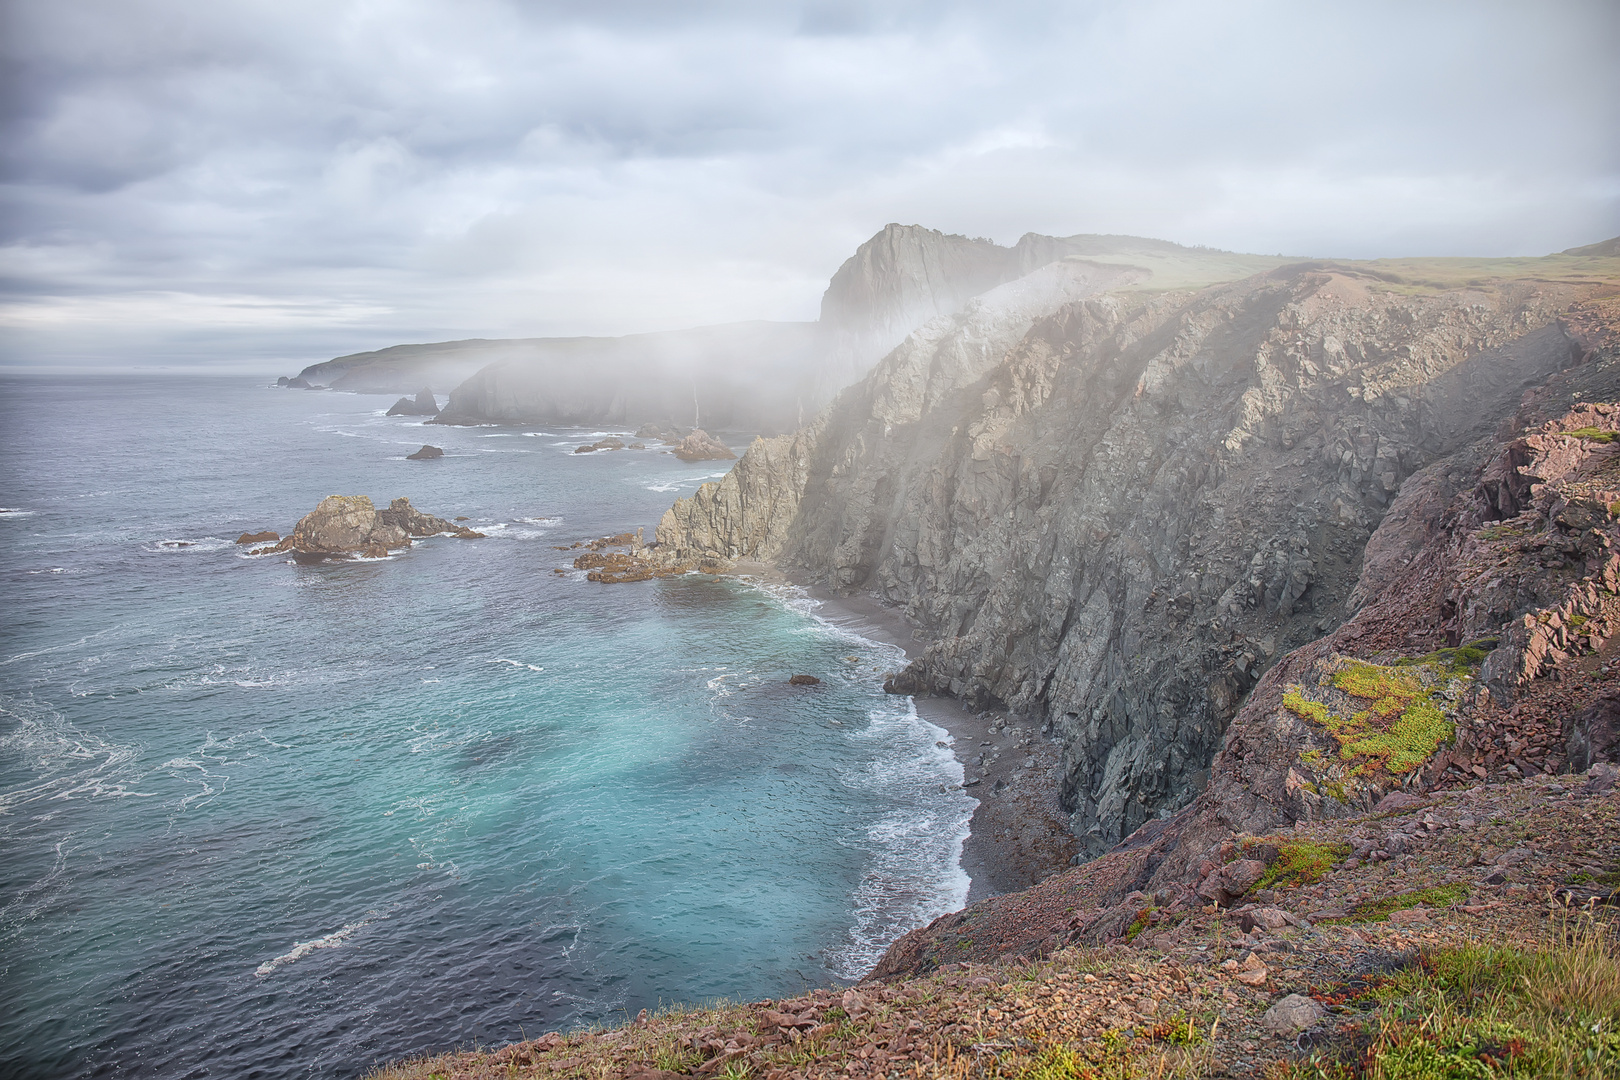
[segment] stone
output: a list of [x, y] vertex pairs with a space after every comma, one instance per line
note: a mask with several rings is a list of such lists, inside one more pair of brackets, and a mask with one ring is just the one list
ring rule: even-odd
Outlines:
[[1384, 796], [1375, 807], [1375, 812], [1383, 813], [1387, 812], [1408, 810], [1428, 805], [1428, 800], [1410, 794], [1402, 791], [1395, 791]]
[[386, 413], [390, 416], [435, 416], [440, 412], [431, 389], [424, 387], [419, 391], [414, 400], [408, 397], [400, 398]]
[[277, 543], [282, 537], [275, 531], [267, 530], [259, 532], [241, 534], [234, 543], [240, 545], [266, 543]]
[[1262, 1017], [1261, 1026], [1272, 1034], [1282, 1036], [1291, 1035], [1309, 1028], [1326, 1015], [1325, 1007], [1310, 997], [1298, 994], [1289, 994], [1271, 1006]]
[[607, 436], [594, 443], [580, 446], [575, 449], [574, 454], [590, 453], [600, 451], [608, 451], [621, 450], [625, 448], [625, 444], [623, 440], [615, 436]]
[[1257, 968], [1237, 971], [1235, 977], [1238, 981], [1248, 986], [1257, 987], [1264, 985], [1268, 978], [1268, 969], [1263, 965]]
[[1388, 921], [1395, 925], [1427, 925], [1431, 922], [1428, 910], [1423, 907], [1419, 906], [1411, 908], [1393, 911], [1388, 916]]
[[805, 674], [794, 674], [788, 680], [791, 685], [800, 686], [810, 686], [819, 685], [822, 681], [817, 677]]
[[441, 447], [424, 444], [419, 450], [411, 454], [407, 455], [407, 460], [427, 460], [441, 458], [445, 455]]
[[1257, 926], [1267, 930], [1277, 930], [1291, 924], [1288, 914], [1274, 907], [1261, 907], [1239, 913], [1239, 923], [1246, 932]]
[[708, 460], [731, 460], [736, 458], [737, 454], [699, 428], [681, 440], [672, 451], [680, 460], [690, 462]]

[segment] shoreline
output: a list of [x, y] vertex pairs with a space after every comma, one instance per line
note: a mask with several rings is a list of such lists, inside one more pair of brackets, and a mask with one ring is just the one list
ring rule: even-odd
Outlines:
[[[1070, 836], [1052, 777], [1058, 763], [1060, 749], [1032, 723], [1000, 710], [970, 712], [954, 698], [911, 695], [919, 717], [947, 731], [953, 754], [964, 769], [964, 789], [976, 802], [959, 862], [971, 882], [965, 905], [1027, 888], [1069, 867], [1079, 844]], [[738, 572], [796, 584], [822, 605], [819, 614], [831, 624], [901, 649], [909, 661], [919, 656], [925, 647], [901, 614], [868, 593], [838, 594], [827, 588], [795, 582], [774, 567], [752, 563]]]

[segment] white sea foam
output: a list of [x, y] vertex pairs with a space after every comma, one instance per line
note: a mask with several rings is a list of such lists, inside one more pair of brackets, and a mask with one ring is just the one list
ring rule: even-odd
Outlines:
[[545, 668], [538, 666], [506, 658], [494, 658], [487, 661], [489, 663], [505, 664], [517, 668], [526, 668], [531, 671], [538, 672], [543, 672]]
[[318, 950], [340, 948], [347, 944], [357, 932], [378, 919], [386, 919], [388, 915], [375, 911], [369, 911], [362, 919], [344, 926], [340, 929], [305, 942], [297, 942], [289, 951], [259, 965], [255, 970], [254, 975], [261, 978], [270, 975], [283, 966], [293, 963]]
[[158, 553], [176, 553], [211, 552], [233, 547], [234, 541], [218, 537], [209, 536], [193, 539], [162, 539], [142, 546], [143, 551]]
[[157, 793], [131, 790], [143, 777], [136, 768], [141, 754], [139, 746], [116, 743], [75, 727], [59, 712], [38, 702], [0, 698], [0, 716], [16, 722], [14, 728], [0, 737], [0, 753], [27, 761], [34, 781], [0, 792], [0, 815], [9, 814], [22, 807], [44, 801], [101, 797], [154, 797]]
[[48, 574], [65, 573], [67, 568], [51, 568], [39, 569], [27, 571], [29, 575]]
[[28, 510], [20, 508], [8, 508], [0, 507], [0, 518], [33, 516], [35, 511]]
[[[976, 802], [959, 790], [963, 768], [947, 750], [935, 746], [947, 733], [919, 717], [909, 698], [904, 713], [892, 708], [872, 709], [867, 727], [852, 731], [850, 736], [881, 744], [864, 771], [844, 778], [850, 786], [906, 795], [904, 807], [892, 809], [868, 827], [864, 842], [870, 858], [850, 901], [854, 918], [845, 943], [828, 951], [829, 964], [840, 977], [856, 979], [865, 974], [893, 941], [907, 932], [965, 904], [971, 880], [959, 863]], [[945, 787], [945, 794], [929, 797], [936, 787]]]

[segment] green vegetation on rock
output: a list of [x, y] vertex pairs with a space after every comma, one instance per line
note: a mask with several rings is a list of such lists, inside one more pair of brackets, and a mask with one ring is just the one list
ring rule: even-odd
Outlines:
[[1392, 912], [1418, 907], [1449, 907], [1460, 903], [1468, 897], [1468, 887], [1458, 884], [1429, 887], [1399, 894], [1359, 905], [1342, 918], [1325, 920], [1327, 924], [1380, 921], [1386, 920]]
[[1376, 1006], [1356, 1023], [1343, 1025], [1331, 1045], [1268, 1073], [1275, 1080], [1511, 1080], [1548, 1077], [1620, 1078], [1620, 968], [1612, 932], [1599, 922], [1584, 919], [1540, 949], [1490, 945], [1425, 952], [1416, 965], [1356, 999]]
[[1347, 844], [1321, 841], [1291, 840], [1277, 843], [1279, 854], [1256, 884], [1255, 888], [1288, 888], [1318, 883], [1337, 863], [1350, 856], [1352, 848]]
[[1605, 444], [1610, 443], [1614, 440], [1616, 432], [1589, 426], [1567, 432], [1568, 436]]
[[1303, 687], [1291, 686], [1284, 695], [1283, 706], [1293, 713], [1327, 730], [1339, 747], [1340, 760], [1356, 763], [1348, 775], [1365, 775], [1379, 771], [1398, 776], [1420, 767], [1455, 733], [1441, 694], [1455, 678], [1465, 677], [1495, 645], [1495, 639], [1483, 640], [1386, 665], [1348, 659], [1330, 678], [1328, 685], [1340, 693], [1324, 701], [1306, 697]]

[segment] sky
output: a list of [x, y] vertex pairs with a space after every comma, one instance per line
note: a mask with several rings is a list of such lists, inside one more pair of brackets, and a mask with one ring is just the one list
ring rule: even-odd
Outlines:
[[1022, 234], [1129, 233], [1241, 251], [1341, 257], [1543, 254], [1620, 234], [1620, 5], [1608, 0], [1281, 2], [948, 2], [584, 0], [0, 0], [0, 366], [284, 367], [411, 340], [638, 332], [749, 319], [814, 319], [829, 276], [888, 221], [1012, 242]]

